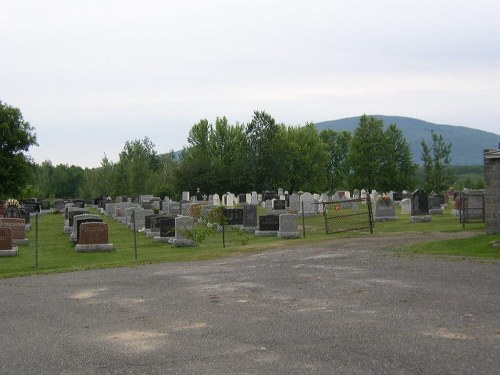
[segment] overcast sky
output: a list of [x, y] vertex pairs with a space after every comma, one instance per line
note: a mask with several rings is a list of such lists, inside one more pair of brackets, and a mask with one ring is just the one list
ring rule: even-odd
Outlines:
[[159, 154], [187, 146], [188, 131], [203, 117], [212, 122], [225, 115], [231, 124], [250, 122], [254, 110], [265, 110], [280, 123], [299, 125], [367, 114], [401, 115], [438, 123], [471, 127], [500, 134], [500, 0], [342, 0], [286, 0], [136, 0], [0, 0], [0, 101], [20, 109], [37, 133], [39, 146], [31, 148], [29, 154], [39, 163], [49, 159], [52, 163], [96, 167], [105, 155], [115, 163], [126, 141], [150, 137]]

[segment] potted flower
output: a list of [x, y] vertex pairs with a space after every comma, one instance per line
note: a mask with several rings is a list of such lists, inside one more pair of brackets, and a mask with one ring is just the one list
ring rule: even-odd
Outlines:
[[391, 197], [385, 194], [381, 195], [380, 195], [378, 199], [378, 203], [382, 204], [380, 205], [390, 206], [392, 201]]

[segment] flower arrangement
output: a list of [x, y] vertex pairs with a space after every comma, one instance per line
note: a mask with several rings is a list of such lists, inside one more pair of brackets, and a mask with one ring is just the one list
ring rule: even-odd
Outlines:
[[389, 205], [392, 201], [391, 197], [385, 194], [381, 195], [380, 195], [378, 199], [378, 202], [385, 205]]
[[18, 208], [20, 207], [19, 201], [15, 199], [11, 198], [9, 199], [5, 202], [5, 206], [7, 207], [10, 206], [14, 206]]

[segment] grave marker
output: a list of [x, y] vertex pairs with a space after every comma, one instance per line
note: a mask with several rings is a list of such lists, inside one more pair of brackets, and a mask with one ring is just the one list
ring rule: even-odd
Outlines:
[[80, 230], [79, 239], [79, 243], [75, 247], [76, 252], [105, 252], [114, 250], [114, 245], [109, 243], [109, 236], [108, 227], [107, 223], [103, 222], [94, 222], [78, 222]]
[[4, 227], [0, 227], [0, 256], [13, 256], [17, 255], [17, 247], [14, 247], [10, 228]]

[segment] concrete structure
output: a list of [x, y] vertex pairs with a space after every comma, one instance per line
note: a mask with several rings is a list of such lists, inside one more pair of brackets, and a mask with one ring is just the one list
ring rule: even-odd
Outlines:
[[484, 155], [484, 167], [485, 189], [485, 227], [487, 233], [500, 233], [500, 149], [495, 150], [485, 150]]

